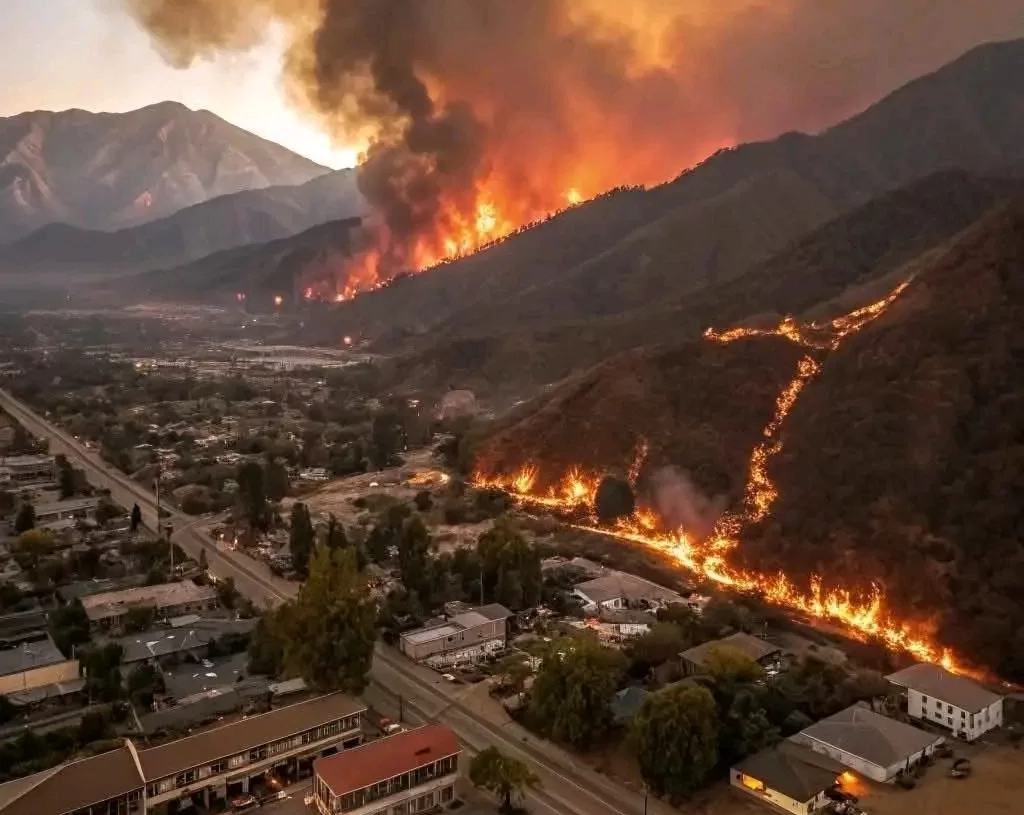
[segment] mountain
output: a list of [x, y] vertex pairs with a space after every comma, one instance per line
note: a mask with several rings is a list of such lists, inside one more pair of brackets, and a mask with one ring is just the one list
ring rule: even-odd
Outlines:
[[302, 184], [327, 172], [326, 168], [230, 124], [206, 111], [193, 111], [177, 103], [162, 103], [127, 113], [93, 113], [80, 110], [30, 112], [0, 119], [0, 241], [9, 242], [49, 223], [65, 223], [87, 229], [113, 230], [161, 218], [184, 208], [218, 196], [270, 186]]
[[87, 230], [61, 223], [49, 224], [12, 243], [0, 246], [0, 271], [29, 273], [66, 270], [77, 272], [93, 268], [109, 272], [121, 270], [139, 272], [154, 268], [175, 267], [225, 249], [274, 240], [296, 234], [323, 222], [360, 215], [365, 206], [357, 189], [354, 169], [323, 174], [301, 185], [266, 187], [220, 196], [184, 209], [166, 217], [137, 226], [110, 232]]
[[477, 459], [484, 470], [508, 473], [529, 462], [540, 467], [539, 483], [553, 483], [574, 464], [595, 472], [625, 471], [641, 438], [650, 442], [645, 474], [664, 464], [684, 468], [700, 491], [738, 507], [751, 453], [801, 355], [812, 354], [822, 369], [806, 384], [781, 427], [781, 451], [768, 462], [767, 474], [779, 492], [766, 520], [745, 527], [735, 560], [768, 573], [781, 569], [799, 583], [820, 574], [828, 585], [868, 588], [878, 581], [899, 616], [935, 625], [937, 640], [1008, 679], [1024, 680], [1024, 548], [1019, 531], [1024, 523], [1019, 497], [1024, 483], [1024, 247], [1024, 197], [993, 208], [943, 246], [931, 248], [886, 275], [815, 309], [817, 315], [835, 315], [872, 301], [912, 275], [910, 285], [881, 316], [831, 350], [808, 350], [778, 335], [754, 336], [724, 344], [701, 338], [670, 346], [641, 348], [615, 357], [527, 404], [493, 426], [478, 448]]
[[382, 325], [430, 334], [431, 339], [477, 337], [527, 329], [545, 331], [562, 324], [605, 316], [684, 297], [744, 273], [812, 229], [884, 193], [945, 169], [989, 173], [1024, 164], [1024, 40], [982, 46], [934, 73], [905, 86], [862, 113], [818, 135], [790, 133], [770, 142], [752, 144], [721, 152], [669, 184], [644, 192], [621, 193], [622, 203], [603, 200], [571, 210], [538, 227], [466, 259], [359, 298], [343, 307], [341, 317], [351, 330], [374, 333]]

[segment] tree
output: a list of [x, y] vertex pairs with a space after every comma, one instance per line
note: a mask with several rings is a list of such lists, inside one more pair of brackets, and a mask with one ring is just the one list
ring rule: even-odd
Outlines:
[[154, 624], [156, 617], [156, 612], [155, 608], [147, 606], [137, 606], [128, 609], [125, 613], [123, 623], [125, 633], [134, 633], [144, 631], [149, 628]]
[[308, 507], [304, 503], [296, 502], [292, 507], [290, 521], [289, 546], [293, 568], [303, 578], [308, 574], [309, 560], [315, 543], [315, 535]]
[[0, 490], [0, 518], [8, 516], [12, 512], [14, 511], [16, 504], [16, 498], [14, 493], [8, 490]]
[[152, 707], [154, 694], [166, 691], [162, 673], [155, 667], [147, 663], [140, 663], [133, 667], [126, 678], [126, 689], [130, 698], [134, 704], [147, 709]]
[[199, 567], [203, 572], [207, 572], [209, 568], [207, 551], [204, 546], [200, 551], [198, 563]]
[[108, 702], [121, 698], [122, 692], [120, 666], [124, 648], [114, 642], [81, 650], [79, 658], [83, 673], [86, 678], [86, 689], [92, 698]]
[[244, 516], [248, 524], [251, 538], [255, 540], [257, 530], [262, 528], [266, 520], [267, 508], [267, 502], [264, 483], [264, 470], [257, 462], [251, 461], [243, 464], [237, 471], [236, 478], [238, 485], [238, 499]]
[[349, 541], [344, 527], [333, 514], [330, 514], [324, 540], [325, 544], [328, 549], [337, 550], [343, 550], [349, 548]]
[[218, 581], [216, 587], [218, 601], [220, 605], [227, 609], [234, 609], [239, 600], [240, 596], [232, 577], [228, 577]]
[[764, 678], [764, 668], [737, 648], [726, 645], [717, 645], [709, 649], [704, 661], [704, 671], [720, 684], [738, 684], [755, 682]]
[[287, 469], [276, 458], [268, 454], [265, 464], [265, 481], [267, 498], [273, 501], [279, 501], [287, 495], [290, 487]]
[[34, 528], [36, 523], [35, 518], [35, 511], [33, 505], [29, 502], [25, 501], [21, 505], [15, 518], [14, 529], [16, 533], [20, 534]]
[[430, 550], [432, 543], [428, 530], [420, 517], [416, 516], [407, 520], [403, 527], [402, 533], [398, 541], [398, 558], [401, 581], [408, 591], [415, 593], [426, 610], [431, 610]]
[[131, 534], [135, 534], [142, 523], [142, 515], [141, 510], [138, 504], [134, 503], [131, 511], [130, 522], [130, 528]]
[[280, 607], [278, 623], [283, 640], [283, 660], [286, 670], [303, 677], [310, 686], [323, 691], [343, 690], [350, 693], [362, 693], [372, 660], [376, 631], [377, 609], [364, 576], [356, 568], [356, 553], [351, 550], [340, 551], [318, 546], [311, 557], [308, 577], [295, 600]]
[[73, 497], [76, 491], [76, 479], [72, 468], [70, 464], [64, 456], [58, 456], [57, 461], [59, 473], [58, 478], [58, 484], [61, 499], [67, 499]]
[[513, 610], [520, 610], [537, 605], [541, 599], [543, 583], [540, 552], [526, 541], [508, 518], [500, 518], [491, 529], [478, 539], [477, 552], [482, 565], [485, 595]]
[[660, 796], [667, 796], [674, 804], [686, 797], [702, 784], [718, 760], [719, 721], [714, 698], [706, 688], [691, 682], [682, 682], [648, 696], [634, 720], [632, 735], [642, 776], [651, 791]]
[[748, 687], [737, 690], [723, 717], [720, 714], [721, 728], [719, 739], [721, 760], [730, 766], [734, 763], [773, 744], [779, 737], [778, 729], [773, 726], [759, 700], [755, 688]]
[[65, 656], [71, 656], [74, 647], [90, 641], [90, 623], [84, 608], [79, 600], [76, 599], [66, 605], [58, 607], [49, 613], [47, 620], [48, 630], [56, 645]]
[[679, 654], [690, 645], [679, 625], [668, 622], [659, 622], [654, 624], [648, 632], [633, 642], [628, 652], [633, 664], [631, 671], [634, 675], [642, 677], [655, 668], [678, 658]]
[[419, 490], [414, 497], [414, 503], [418, 511], [423, 512], [430, 510], [433, 505], [433, 500], [429, 491], [425, 490]]
[[595, 496], [595, 510], [598, 520], [602, 524], [611, 524], [621, 518], [630, 516], [635, 510], [635, 499], [632, 488], [627, 480], [618, 476], [608, 475], [601, 480]]
[[371, 426], [371, 443], [368, 453], [371, 464], [376, 470], [381, 470], [391, 465], [399, 449], [401, 438], [401, 427], [398, 416], [394, 411], [380, 412], [374, 416]]
[[610, 729], [612, 722], [610, 703], [624, 673], [625, 659], [620, 652], [602, 646], [589, 637], [575, 639], [564, 639], [551, 643], [543, 659], [531, 692], [529, 713], [535, 723], [553, 738], [579, 748], [590, 748]]
[[23, 553], [27, 561], [31, 563], [33, 568], [37, 565], [40, 559], [54, 550], [54, 539], [50, 533], [39, 529], [32, 528], [20, 533], [16, 545], [16, 549], [19, 553]]
[[540, 780], [523, 762], [504, 755], [493, 746], [486, 748], [473, 757], [470, 764], [469, 777], [472, 784], [476, 787], [493, 793], [501, 799], [500, 811], [508, 813], [513, 811], [513, 800], [521, 799], [525, 794], [526, 790], [540, 788]]

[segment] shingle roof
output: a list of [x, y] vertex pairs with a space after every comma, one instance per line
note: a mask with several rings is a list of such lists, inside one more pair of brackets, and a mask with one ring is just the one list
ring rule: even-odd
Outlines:
[[460, 749], [456, 735], [444, 725], [435, 723], [387, 737], [317, 760], [314, 764], [314, 772], [338, 797], [459, 753]]
[[1001, 696], [987, 689], [968, 678], [950, 673], [941, 667], [933, 664], [922, 663], [900, 670], [886, 677], [891, 683], [917, 691], [971, 713], [979, 712], [1000, 700]]
[[707, 642], [684, 651], [681, 655], [685, 660], [697, 665], [702, 665], [715, 649], [723, 646], [738, 650], [754, 661], [758, 661], [781, 650], [778, 646], [763, 639], [742, 632], [738, 632], [727, 637]]
[[676, 592], [634, 575], [622, 572], [614, 572], [576, 585], [576, 590], [597, 604], [620, 598], [635, 601], [644, 600], [654, 602], [676, 602], [682, 599]]
[[63, 815], [142, 788], [143, 782], [130, 747], [126, 744], [114, 750], [68, 763], [28, 777], [0, 785], [0, 815]]
[[745, 759], [732, 769], [763, 782], [769, 789], [777, 791], [796, 801], [808, 802], [822, 792], [834, 786], [837, 778], [845, 769], [843, 765], [793, 742], [783, 742], [776, 747], [766, 750]]
[[361, 702], [339, 692], [284, 707], [222, 726], [159, 746], [139, 751], [139, 757], [146, 780], [151, 781], [170, 776], [191, 768], [240, 753], [256, 746], [297, 734], [324, 723], [364, 711], [367, 707]]
[[920, 729], [874, 712], [864, 705], [856, 704], [814, 724], [803, 730], [796, 738], [803, 736], [834, 747], [878, 766], [889, 767], [902, 762], [942, 739]]

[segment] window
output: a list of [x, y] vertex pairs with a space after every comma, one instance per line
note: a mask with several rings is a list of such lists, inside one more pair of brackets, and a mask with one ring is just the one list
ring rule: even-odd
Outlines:
[[952, 705], [947, 704], [947, 713], [952, 713], [953, 710]]
[[927, 705], [928, 701], [928, 697], [926, 695], [922, 695], [922, 705]]
[[240, 754], [233, 756], [228, 760], [228, 764], [230, 768], [236, 768], [241, 766], [248, 762], [248, 758], [246, 754]]

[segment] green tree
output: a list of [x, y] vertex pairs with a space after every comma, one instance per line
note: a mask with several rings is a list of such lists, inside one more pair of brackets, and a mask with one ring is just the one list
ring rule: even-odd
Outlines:
[[75, 647], [90, 641], [90, 623], [84, 608], [79, 600], [76, 599], [66, 605], [57, 607], [49, 613], [47, 620], [48, 630], [56, 645], [64, 655], [70, 657]]
[[610, 729], [612, 722], [610, 703], [624, 675], [625, 659], [619, 651], [603, 647], [588, 636], [575, 639], [562, 639], [551, 643], [545, 654], [531, 692], [529, 713], [535, 724], [556, 740], [566, 742], [577, 748], [590, 748]]
[[139, 663], [132, 668], [126, 679], [126, 689], [130, 699], [135, 705], [148, 709], [152, 707], [154, 694], [165, 692], [165, 684], [161, 672], [155, 667], [147, 663]]
[[35, 568], [39, 561], [54, 550], [55, 543], [52, 535], [46, 531], [31, 528], [20, 533], [16, 543], [16, 551], [24, 556], [25, 560], [31, 564], [31, 568]]
[[406, 589], [416, 594], [424, 608], [429, 611], [432, 607], [432, 586], [430, 564], [430, 551], [432, 543], [429, 532], [419, 515], [405, 521], [398, 543], [398, 561], [401, 580]]
[[251, 539], [255, 540], [256, 532], [265, 526], [267, 514], [267, 501], [264, 483], [264, 470], [257, 462], [249, 461], [240, 466], [236, 475], [236, 480], [238, 484], [238, 500], [249, 528]]
[[279, 501], [288, 495], [290, 486], [287, 470], [276, 457], [268, 455], [265, 462], [265, 481], [267, 498], [273, 501]]
[[156, 617], [156, 610], [152, 607], [132, 607], [127, 610], [124, 616], [123, 625], [125, 633], [134, 633], [144, 631], [149, 628], [154, 624]]
[[504, 755], [494, 747], [488, 747], [474, 756], [470, 763], [469, 776], [471, 783], [476, 787], [493, 793], [501, 800], [500, 811], [507, 813], [514, 812], [513, 801], [522, 799], [528, 789], [540, 788], [540, 780], [523, 762]]
[[333, 514], [329, 514], [328, 523], [324, 538], [324, 542], [328, 549], [337, 550], [343, 550], [349, 548], [349, 541], [344, 527]]
[[203, 572], [207, 572], [209, 568], [207, 549], [206, 551], [205, 545], [200, 551], [198, 563], [199, 567]]
[[65, 457], [57, 456], [58, 470], [58, 485], [61, 499], [67, 499], [73, 497], [76, 491], [76, 479], [72, 467]]
[[16, 533], [20, 534], [34, 528], [36, 523], [34, 506], [29, 502], [25, 501], [21, 505], [16, 516], [14, 524], [14, 529]]
[[402, 430], [398, 415], [390, 410], [376, 414], [372, 421], [368, 456], [373, 467], [378, 470], [391, 466], [400, 447]]
[[232, 577], [227, 577], [218, 581], [216, 586], [218, 601], [220, 605], [227, 609], [232, 610], [238, 605], [240, 598], [240, 594], [236, 587]]
[[134, 503], [131, 511], [130, 520], [130, 528], [131, 534], [135, 534], [142, 523], [142, 515], [141, 510], [138, 504]]
[[414, 503], [418, 511], [423, 512], [430, 510], [433, 505], [433, 500], [429, 491], [425, 490], [419, 490], [414, 497]]
[[677, 803], [689, 795], [702, 784], [718, 761], [718, 736], [720, 727], [714, 698], [707, 689], [695, 683], [682, 682], [655, 693], [648, 697], [634, 719], [632, 737], [642, 775], [651, 792]]
[[704, 661], [704, 672], [713, 678], [719, 684], [727, 683], [734, 684], [753, 683], [764, 678], [765, 672], [761, 665], [736, 648], [725, 644], [717, 645], [710, 649]]
[[6, 517], [13, 512], [16, 506], [16, 498], [14, 493], [8, 490], [4, 490], [0, 489], [0, 518]]
[[485, 595], [513, 610], [520, 610], [537, 605], [541, 600], [543, 585], [540, 552], [526, 541], [507, 517], [499, 519], [491, 529], [478, 539], [477, 552], [483, 569], [484, 591]]
[[309, 575], [301, 587], [297, 598], [279, 609], [280, 630], [284, 640], [283, 659], [286, 670], [303, 677], [310, 686], [324, 691], [344, 690], [350, 693], [362, 693], [372, 660], [376, 631], [377, 607], [370, 594], [365, 576], [357, 570], [355, 552], [318, 547], [311, 557]]
[[720, 715], [721, 729], [719, 736], [721, 762], [730, 765], [775, 743], [779, 736], [778, 729], [773, 726], [760, 702], [755, 687], [744, 687], [735, 692], [724, 716]]
[[86, 689], [91, 698], [106, 702], [114, 701], [122, 696], [122, 685], [120, 669], [123, 648], [114, 642], [81, 650], [79, 658], [83, 674], [86, 678]]
[[284, 648], [285, 644], [278, 613], [268, 612], [261, 616], [257, 622], [248, 647], [248, 673], [277, 677], [284, 669]]
[[638, 676], [644, 676], [653, 669], [666, 663], [678, 659], [681, 652], [690, 645], [680, 626], [669, 622], [659, 622], [654, 624], [648, 632], [634, 641], [627, 652], [632, 662], [631, 672]]
[[613, 475], [607, 475], [600, 481], [595, 497], [595, 511], [600, 524], [611, 524], [620, 518], [627, 517], [635, 511], [635, 499], [631, 485], [626, 479]]
[[289, 546], [293, 568], [303, 579], [308, 573], [309, 561], [314, 546], [315, 536], [312, 522], [308, 508], [304, 503], [297, 502], [292, 506], [290, 521]]

